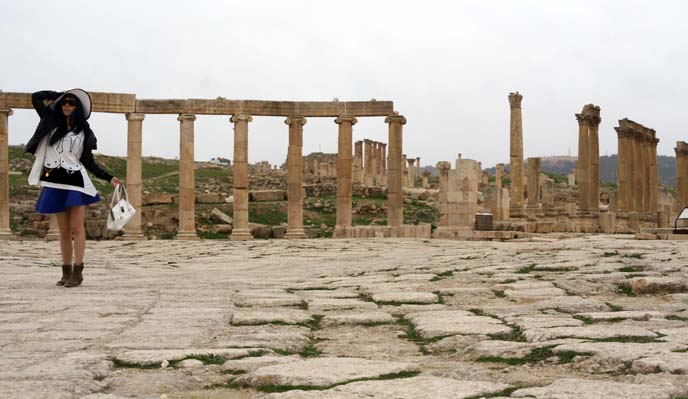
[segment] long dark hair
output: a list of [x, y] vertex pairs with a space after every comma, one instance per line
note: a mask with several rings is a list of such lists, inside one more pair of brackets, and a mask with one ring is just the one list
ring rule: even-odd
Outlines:
[[69, 94], [59, 99], [55, 105], [53, 115], [57, 129], [57, 130], [50, 138], [49, 144], [52, 145], [56, 143], [64, 137], [68, 133], [67, 119], [62, 111], [62, 105], [66, 97], [75, 99], [76, 106], [70, 117], [72, 130], [75, 132], [79, 132], [89, 127], [88, 123], [85, 118], [82, 105], [78, 98]]

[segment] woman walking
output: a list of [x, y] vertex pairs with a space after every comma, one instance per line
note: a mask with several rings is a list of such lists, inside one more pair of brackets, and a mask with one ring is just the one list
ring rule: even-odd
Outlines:
[[40, 118], [39, 125], [26, 147], [26, 151], [35, 155], [35, 160], [29, 178], [29, 184], [41, 186], [42, 190], [36, 204], [36, 211], [45, 214], [56, 214], [59, 230], [59, 237], [62, 260], [62, 278], [57, 282], [57, 286], [74, 287], [79, 286], [83, 280], [85, 241], [84, 217], [86, 205], [98, 202], [100, 198], [86, 171], [116, 186], [121, 182], [99, 167], [94, 160], [92, 152], [97, 148], [96, 138], [87, 121], [91, 112], [91, 99], [88, 93], [80, 89], [73, 89], [65, 92], [41, 91], [32, 94], [32, 103]]

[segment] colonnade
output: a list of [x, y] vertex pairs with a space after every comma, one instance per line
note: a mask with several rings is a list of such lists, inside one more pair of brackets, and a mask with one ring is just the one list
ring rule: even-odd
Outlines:
[[[197, 239], [195, 223], [194, 162], [194, 125], [197, 114], [214, 115], [230, 115], [234, 130], [233, 187], [234, 226], [230, 239], [235, 240], [247, 240], [252, 238], [249, 227], [248, 127], [253, 115], [274, 116], [285, 116], [289, 134], [289, 143], [287, 152], [288, 180], [288, 219], [287, 238], [304, 238], [303, 213], [303, 176], [302, 161], [303, 129], [308, 117], [335, 117], [338, 129], [337, 189], [335, 236], [346, 236], [346, 229], [352, 226], [352, 131], [358, 117], [385, 116], [388, 125], [389, 165], [384, 165], [381, 170], [386, 171], [388, 188], [388, 224], [394, 237], [399, 233], [403, 221], [402, 180], [401, 167], [402, 135], [405, 118], [394, 111], [392, 101], [352, 102], [311, 102], [237, 101], [220, 98], [216, 100], [137, 100], [135, 95], [91, 92], [94, 112], [124, 113], [127, 121], [127, 170], [126, 183], [130, 201], [135, 208], [140, 210], [142, 205], [142, 153], [143, 123], [146, 114], [177, 114], [180, 125], [179, 180], [179, 222], [177, 239]], [[12, 237], [9, 221], [9, 185], [8, 120], [13, 108], [32, 109], [29, 93], [0, 93], [0, 238]], [[140, 211], [126, 227], [125, 237], [131, 239], [143, 239]], [[385, 146], [379, 146], [377, 152], [384, 154]]]

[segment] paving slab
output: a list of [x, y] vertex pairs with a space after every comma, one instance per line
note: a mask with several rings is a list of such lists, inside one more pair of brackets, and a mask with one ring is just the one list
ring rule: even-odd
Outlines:
[[481, 335], [508, 333], [512, 331], [511, 327], [505, 325], [499, 320], [489, 317], [481, 316], [477, 316], [471, 312], [458, 310], [449, 310], [445, 311], [433, 311], [412, 313], [406, 316], [415, 326], [416, 330], [425, 338], [433, 338], [459, 334], [466, 335], [476, 334]]
[[545, 387], [521, 389], [512, 393], [511, 397], [533, 397], [539, 399], [643, 399], [649, 398], [658, 399], [670, 399], [681, 393], [681, 389], [675, 387], [658, 385], [632, 384], [593, 379], [560, 379]]

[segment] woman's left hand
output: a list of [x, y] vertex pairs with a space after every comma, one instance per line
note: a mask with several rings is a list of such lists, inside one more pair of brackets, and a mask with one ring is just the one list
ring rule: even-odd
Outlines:
[[114, 187], [118, 187], [117, 186], [122, 184], [120, 180], [118, 178], [114, 177], [113, 177], [110, 182]]

